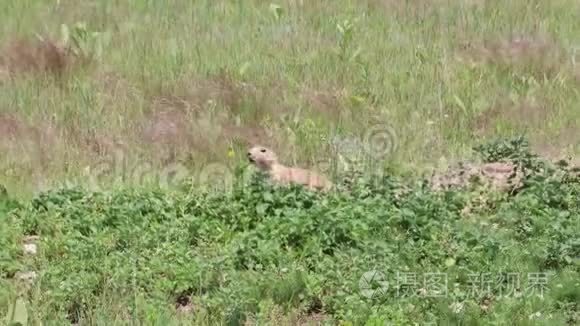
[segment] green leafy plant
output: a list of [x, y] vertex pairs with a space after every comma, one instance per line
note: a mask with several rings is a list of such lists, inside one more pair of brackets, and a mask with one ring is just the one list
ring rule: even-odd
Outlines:
[[73, 52], [77, 56], [85, 59], [86, 60], [100, 60], [106, 47], [110, 41], [110, 34], [106, 32], [98, 32], [89, 30], [86, 23], [82, 22], [78, 22], [71, 26], [64, 24], [61, 25], [60, 35], [62, 44]]
[[[330, 319], [358, 324], [395, 320], [405, 324], [433, 321], [482, 319], [490, 323], [522, 320], [538, 310], [557, 316], [574, 319], [572, 302], [578, 293], [572, 289], [580, 248], [577, 238], [580, 227], [580, 183], [555, 176], [558, 170], [548, 170], [546, 179], [538, 179], [526, 189], [502, 200], [484, 210], [465, 213], [464, 209], [469, 199], [481, 195], [476, 189], [436, 192], [419, 181], [406, 180], [390, 173], [382, 175], [353, 175], [335, 191], [328, 193], [311, 192], [299, 186], [280, 187], [269, 183], [263, 174], [246, 175], [242, 166], [236, 172], [237, 181], [232, 192], [205, 192], [189, 186], [172, 193], [142, 189], [120, 189], [108, 192], [91, 192], [78, 188], [55, 190], [40, 194], [31, 201], [12, 210], [0, 222], [4, 252], [1, 260], [4, 280], [26, 265], [16, 249], [22, 236], [37, 234], [43, 239], [38, 261], [34, 266], [43, 272], [42, 282], [36, 283], [37, 291], [29, 292], [31, 308], [42, 313], [42, 319], [77, 322], [91, 319], [101, 313], [105, 302], [113, 302], [117, 310], [132, 306], [133, 316], [141, 321], [161, 320], [171, 306], [198, 311], [191, 318], [198, 322], [241, 324], [251, 319], [269, 315], [275, 307], [284, 314], [296, 311], [306, 318], [309, 314], [323, 313]], [[502, 297], [502, 287], [493, 287], [487, 296], [470, 294], [472, 274], [504, 275], [516, 271], [524, 283], [527, 273], [549, 273], [558, 277], [546, 280], [545, 302], [540, 306], [523, 306], [517, 297]], [[402, 295], [403, 288], [395, 281], [400, 273], [415, 273], [416, 277], [433, 272], [445, 273], [451, 286], [446, 297], [432, 298], [420, 296], [425, 286], [421, 279], [408, 297]], [[386, 278], [373, 297], [364, 296], [359, 283], [364, 273], [378, 269]], [[500, 148], [494, 158], [512, 156], [513, 151]], [[484, 302], [488, 296], [496, 299], [493, 305]], [[557, 287], [566, 283], [566, 290]]]
[[531, 151], [528, 140], [523, 136], [517, 136], [517, 137], [505, 139], [504, 138], [498, 139], [475, 146], [474, 150], [481, 158], [485, 162], [499, 162], [506, 161], [513, 162], [527, 168], [536, 168], [540, 162], [541, 164], [539, 157]]
[[280, 20], [283, 14], [283, 8], [279, 5], [272, 3], [269, 7], [270, 11], [276, 20]]
[[355, 32], [355, 24], [352, 20], [346, 19], [336, 23], [336, 29], [339, 34], [339, 58], [342, 60], [346, 60], [348, 57], [349, 50], [351, 46], [354, 36]]

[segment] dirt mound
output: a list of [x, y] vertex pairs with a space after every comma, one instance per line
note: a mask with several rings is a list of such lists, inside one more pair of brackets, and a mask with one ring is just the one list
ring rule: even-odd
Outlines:
[[436, 191], [454, 188], [461, 188], [466, 187], [475, 182], [488, 186], [498, 190], [507, 191], [511, 190], [520, 185], [523, 177], [522, 173], [518, 170], [516, 165], [509, 163], [497, 162], [480, 164], [468, 162], [459, 162], [456, 166], [452, 166], [442, 173], [434, 173], [430, 180], [431, 188]]

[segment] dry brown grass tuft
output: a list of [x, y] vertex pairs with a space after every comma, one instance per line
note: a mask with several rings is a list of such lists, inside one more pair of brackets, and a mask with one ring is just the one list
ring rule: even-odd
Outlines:
[[0, 67], [10, 75], [21, 73], [50, 73], [60, 77], [72, 66], [75, 60], [68, 52], [67, 50], [51, 40], [38, 40], [34, 41], [19, 39], [9, 43], [4, 47], [0, 53]]
[[40, 124], [37, 126], [32, 126], [14, 114], [0, 114], [0, 143], [5, 144], [14, 144], [20, 142], [30, 141], [37, 144], [50, 143], [55, 141], [56, 135], [54, 128], [48, 124]]
[[563, 71], [569, 71], [573, 76], [576, 70], [569, 64], [566, 52], [557, 40], [545, 35], [526, 35], [522, 36], [513, 36], [508, 38], [491, 40], [487, 39], [480, 42], [468, 42], [462, 45], [463, 49], [460, 55], [460, 60], [468, 62], [473, 65], [488, 64], [511, 68], [517, 71], [528, 71], [538, 78], [545, 76], [552, 77]]
[[257, 123], [240, 125], [235, 123], [226, 116], [212, 116], [206, 113], [190, 114], [183, 108], [163, 108], [148, 115], [141, 130], [141, 138], [146, 147], [151, 146], [163, 161], [173, 161], [189, 157], [195, 153], [202, 153], [207, 156], [219, 156], [224, 157], [230, 147], [245, 148], [257, 143], [271, 143], [272, 139], [271, 134]]
[[127, 104], [139, 103], [143, 101], [144, 93], [137, 86], [119, 73], [111, 70], [113, 69], [106, 70], [101, 67], [90, 76], [93, 82], [95, 87], [106, 106], [112, 107]]
[[272, 145], [271, 136], [266, 129], [256, 124], [249, 126], [241, 126], [226, 122], [221, 127], [222, 132], [221, 135], [220, 140], [230, 143], [235, 146], [249, 147], [255, 144], [267, 144], [263, 146], [267, 146]]
[[495, 128], [499, 122], [508, 123], [516, 127], [524, 128], [538, 126], [549, 117], [551, 110], [547, 105], [530, 100], [524, 100], [520, 103], [516, 103], [511, 100], [502, 100], [497, 102], [494, 106], [478, 115], [471, 123], [471, 128], [477, 136], [486, 136], [495, 133]]
[[175, 83], [169, 91], [150, 97], [154, 108], [165, 107], [181, 109], [194, 113], [202, 111], [210, 106], [215, 105], [226, 108], [234, 112], [241, 107], [244, 97], [250, 96], [251, 90], [244, 89], [244, 85], [235, 81], [228, 75], [223, 73], [205, 79], [191, 78], [185, 78]]
[[338, 121], [343, 113], [344, 108], [342, 100], [343, 98], [343, 91], [337, 89], [323, 90], [305, 89], [302, 93], [303, 100], [313, 109], [314, 113], [320, 115], [325, 118], [335, 122]]
[[314, 314], [305, 315], [300, 317], [298, 321], [297, 325], [304, 326], [314, 326], [327, 325], [329, 321], [333, 321], [333, 318], [326, 314], [322, 313], [312, 313]]
[[174, 161], [180, 152], [187, 150], [201, 143], [199, 139], [196, 143], [194, 138], [191, 126], [188, 122], [190, 120], [185, 110], [176, 108], [167, 108], [158, 110], [149, 114], [141, 130], [142, 136], [142, 140], [147, 144], [152, 146], [161, 157], [165, 160]]
[[283, 99], [280, 95], [279, 85], [257, 86], [237, 81], [225, 72], [205, 79], [187, 78], [178, 81], [160, 95], [149, 96], [150, 101], [140, 137], [146, 144], [151, 144], [169, 155], [169, 159], [175, 159], [179, 152], [196, 152], [222, 157], [232, 147], [245, 148], [254, 144], [274, 144], [273, 134], [263, 126], [266, 121], [278, 121], [283, 111]]
[[51, 149], [57, 144], [58, 140], [57, 132], [52, 125], [45, 123], [39, 123], [34, 126], [25, 122], [24, 120], [13, 114], [0, 114], [0, 156], [8, 159], [8, 161], [19, 162], [23, 164], [28, 164], [43, 169], [49, 164], [53, 153]]
[[27, 128], [24, 123], [12, 115], [2, 114], [0, 117], [0, 138], [4, 141], [12, 141], [16, 139], [14, 138], [19, 138]]
[[578, 156], [580, 148], [580, 133], [576, 122], [572, 121], [569, 124], [558, 129], [556, 133], [551, 135], [551, 137], [546, 137], [537, 140], [532, 144], [532, 149], [540, 155], [555, 161], [572, 156]]
[[117, 137], [107, 134], [104, 132], [90, 131], [88, 135], [84, 136], [81, 136], [85, 146], [88, 150], [89, 154], [95, 155], [98, 157], [114, 155], [116, 151], [127, 149], [126, 143]]
[[554, 117], [559, 113], [544, 100], [533, 100], [528, 98], [517, 102], [510, 99], [506, 99], [498, 100], [492, 107], [476, 116], [470, 123], [470, 127], [475, 137], [493, 137], [497, 136], [498, 126], [502, 126], [502, 129], [523, 132], [534, 131], [529, 137], [533, 144], [534, 150], [544, 157], [555, 158], [562, 156], [567, 151], [580, 144], [580, 135], [576, 121], [571, 120], [561, 125], [556, 129], [544, 128], [546, 121], [553, 121]]
[[221, 72], [215, 75], [204, 78], [194, 78], [186, 77], [182, 80], [176, 82], [171, 89], [169, 95], [165, 94], [153, 98], [159, 100], [161, 97], [167, 106], [180, 107], [194, 112], [202, 112], [213, 109], [221, 109], [231, 117], [240, 118], [246, 122], [259, 122], [265, 118], [276, 118], [285, 113], [284, 101], [287, 96], [288, 85], [280, 81], [273, 81], [263, 85], [254, 84], [237, 80], [230, 74], [226, 72]]
[[365, 0], [364, 2], [370, 11], [382, 11], [391, 15], [395, 14], [395, 15], [404, 19], [412, 19], [423, 18], [437, 13], [442, 8], [459, 5], [468, 8], [481, 8], [485, 7], [488, 0], [464, 0], [456, 2], [451, 2], [444, 0], [416, 1], [381, 0]]
[[[321, 312], [313, 313], [306, 313], [295, 310], [285, 312], [280, 306], [275, 306], [268, 313], [266, 323], [270, 323], [274, 325], [280, 325], [315, 326], [328, 325], [329, 322], [334, 324], [337, 322], [329, 315]], [[249, 316], [243, 324], [247, 326], [254, 325], [258, 323], [252, 316]]]

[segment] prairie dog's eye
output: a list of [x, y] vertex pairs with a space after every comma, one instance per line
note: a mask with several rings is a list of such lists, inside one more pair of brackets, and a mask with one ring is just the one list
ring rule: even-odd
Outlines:
[[261, 149], [260, 152], [265, 153], [266, 151], [266, 149]]

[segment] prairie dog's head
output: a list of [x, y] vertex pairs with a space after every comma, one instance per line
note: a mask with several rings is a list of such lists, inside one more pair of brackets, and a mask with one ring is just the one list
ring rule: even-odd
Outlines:
[[270, 170], [273, 165], [278, 163], [278, 159], [275, 153], [271, 150], [265, 147], [261, 146], [254, 146], [248, 151], [247, 155], [250, 162], [255, 165], [260, 169], [265, 171]]

